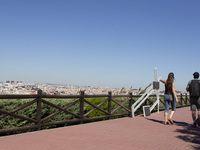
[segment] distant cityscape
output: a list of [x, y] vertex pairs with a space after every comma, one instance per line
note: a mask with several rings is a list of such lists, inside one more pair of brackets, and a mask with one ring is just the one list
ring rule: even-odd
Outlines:
[[[112, 92], [113, 95], [126, 94], [132, 93], [134, 95], [138, 95], [142, 89], [137, 89], [127, 88], [121, 87], [123, 88], [117, 88], [101, 87], [81, 86], [69, 85], [49, 84], [42, 84], [28, 83], [24, 83], [21, 81], [7, 81], [5, 82], [1, 82], [0, 85], [0, 94], [37, 94], [37, 92], [40, 88], [43, 92], [43, 94], [54, 95], [79, 95], [81, 90], [82, 91], [83, 91], [88, 95], [108, 94], [108, 92]], [[165, 91], [161, 90], [159, 91], [160, 95], [163, 95], [165, 93], [163, 92]], [[182, 93], [181, 92], [177, 92], [178, 95]]]

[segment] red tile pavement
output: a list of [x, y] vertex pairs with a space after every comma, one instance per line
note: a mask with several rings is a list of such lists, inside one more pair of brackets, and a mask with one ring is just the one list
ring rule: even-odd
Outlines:
[[163, 112], [150, 114], [152, 115], [145, 118], [141, 116], [138, 116], [134, 118], [129, 118], [129, 117], [98, 122], [79, 125], [72, 126], [53, 129], [21, 134], [9, 136], [0, 137], [0, 150], [144, 150], [142, 149], [149, 150], [195, 150], [200, 149], [200, 127], [195, 128], [191, 126], [192, 121], [190, 112], [188, 107], [184, 108], [178, 108], [174, 116], [175, 125], [163, 125]]

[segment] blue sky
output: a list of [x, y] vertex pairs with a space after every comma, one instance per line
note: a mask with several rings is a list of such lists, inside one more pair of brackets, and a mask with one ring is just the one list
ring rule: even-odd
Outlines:
[[[20, 80], [31, 83], [53, 83], [77, 85], [87, 85], [100, 87], [129, 88], [145, 88], [148, 84], [154, 80], [154, 68], [158, 67], [158, 74], [162, 79], [166, 79], [169, 72], [174, 72], [175, 76], [175, 80], [176, 90], [184, 91], [188, 81], [193, 78], [192, 73], [200, 70], [199, 64], [200, 52], [200, 1], [198, 0], [131, 0], [27, 0], [0, 0], [0, 49], [1, 55], [0, 64], [1, 72], [0, 81], [13, 80]], [[161, 85], [162, 90], [164, 85]]]

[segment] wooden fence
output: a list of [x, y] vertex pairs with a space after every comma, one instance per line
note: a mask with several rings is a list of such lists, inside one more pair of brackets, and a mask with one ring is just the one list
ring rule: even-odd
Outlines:
[[[19, 118], [21, 120], [25, 120], [32, 123], [34, 125], [16, 127], [5, 129], [7, 128], [0, 128], [0, 135], [4, 135], [8, 133], [13, 133], [17, 131], [32, 130], [40, 130], [45, 127], [49, 127], [54, 125], [73, 124], [77, 124], [86, 122], [106, 119], [110, 119], [118, 117], [127, 116], [131, 117], [131, 107], [134, 102], [141, 96], [139, 95], [132, 95], [132, 92], [128, 95], [114, 95], [110, 92], [104, 95], [85, 95], [84, 91], [81, 91], [81, 94], [72, 96], [66, 95], [43, 95], [42, 90], [38, 90], [38, 94], [32, 95], [0, 95], [0, 104], [3, 99], [7, 101], [10, 99], [16, 99], [20, 101], [20, 99], [34, 99], [18, 107], [8, 111], [3, 108], [0, 108], [0, 120], [3, 124], [2, 119], [8, 116], [11, 116], [15, 118]], [[17, 112], [33, 104], [36, 104], [36, 117], [32, 118], [25, 116], [17, 114]], [[65, 120], [61, 120], [50, 122], [44, 122], [47, 120], [62, 112], [66, 112], [64, 113], [74, 116], [74, 119]], [[74, 101], [69, 103], [65, 106], [61, 107], [50, 102], [46, 99], [62, 99], [66, 100], [70, 99], [74, 99]], [[42, 118], [42, 113], [46, 113], [42, 111], [42, 104], [45, 104], [57, 109], [57, 111], [49, 115]], [[179, 103], [176, 107], [184, 107], [189, 105], [189, 100], [187, 94], [183, 95], [182, 94], [178, 96], [179, 98]], [[145, 105], [152, 105], [156, 100], [156, 95], [151, 95], [141, 107]], [[86, 100], [91, 98], [105, 98], [105, 100], [101, 102], [97, 105], [93, 104], [92, 101]], [[97, 110], [106, 115], [92, 117], [88, 117], [88, 115]], [[69, 108], [77, 104], [79, 110], [77, 114], [69, 110]], [[163, 96], [160, 96], [160, 106], [161, 106], [160, 110], [164, 110], [164, 103]], [[93, 109], [87, 112], [83, 109], [85, 105], [90, 105]], [[118, 109], [122, 109], [125, 111], [122, 113], [116, 114]], [[103, 104], [107, 106], [106, 110], [101, 108]], [[123, 102], [118, 102], [118, 98], [123, 98]], [[141, 108], [138, 114], [142, 114]], [[153, 111], [157, 111], [156, 107]], [[115, 105], [115, 107], [111, 106]]]

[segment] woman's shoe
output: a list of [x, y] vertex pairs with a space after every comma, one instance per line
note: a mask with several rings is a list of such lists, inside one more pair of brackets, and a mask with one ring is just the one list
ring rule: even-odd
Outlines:
[[169, 125], [169, 122], [167, 121], [168, 122], [164, 122], [164, 125]]
[[172, 124], [174, 124], [173, 120], [170, 118], [167, 120]]

